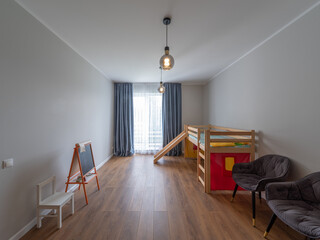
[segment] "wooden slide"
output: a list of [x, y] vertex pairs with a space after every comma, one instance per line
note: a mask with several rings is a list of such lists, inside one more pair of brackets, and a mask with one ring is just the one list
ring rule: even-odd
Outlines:
[[162, 149], [156, 154], [154, 156], [154, 163], [158, 163], [156, 162], [161, 158], [173, 148], [188, 136], [187, 132], [185, 131], [183, 131], [175, 138]]

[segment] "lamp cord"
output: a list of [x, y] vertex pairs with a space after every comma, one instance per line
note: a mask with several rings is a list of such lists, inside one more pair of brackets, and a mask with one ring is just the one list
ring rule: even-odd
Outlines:
[[166, 25], [166, 46], [168, 46], [168, 25]]

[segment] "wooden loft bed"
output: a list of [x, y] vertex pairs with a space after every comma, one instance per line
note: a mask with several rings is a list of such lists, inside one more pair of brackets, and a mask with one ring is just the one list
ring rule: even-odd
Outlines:
[[[197, 178], [199, 182], [201, 182], [207, 194], [211, 191], [210, 180], [210, 157], [211, 153], [249, 153], [251, 162], [255, 159], [255, 131], [253, 130], [249, 131], [231, 128], [222, 127], [211, 125], [185, 125], [184, 129], [181, 133], [154, 156], [154, 164], [174, 147], [184, 139], [184, 158], [193, 158], [197, 159]], [[223, 143], [241, 143], [245, 144], [245, 147], [239, 147], [238, 145], [230, 146], [218, 146]], [[198, 148], [194, 149], [194, 145]]]
[[[184, 131], [188, 135], [185, 140], [184, 147], [185, 147], [184, 156], [186, 158], [197, 158], [197, 179], [201, 182], [204, 187], [206, 193], [209, 193], [211, 191], [210, 180], [210, 153], [249, 153], [251, 162], [255, 160], [255, 131], [253, 130], [249, 131], [237, 129], [222, 127], [211, 125], [184, 125]], [[225, 147], [211, 147], [216, 143], [239, 143], [237, 142], [245, 143], [246, 147], [231, 146]], [[193, 149], [193, 145], [197, 145], [197, 149], [195, 152]], [[204, 141], [201, 141], [201, 134], [204, 134]]]

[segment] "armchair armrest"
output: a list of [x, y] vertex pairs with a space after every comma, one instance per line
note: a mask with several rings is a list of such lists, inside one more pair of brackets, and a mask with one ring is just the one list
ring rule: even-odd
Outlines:
[[286, 178], [286, 176], [278, 176], [280, 177], [275, 177], [263, 178], [258, 182], [257, 189], [260, 189], [261, 191], [265, 190], [267, 184], [275, 182], [277, 183], [284, 182]]
[[272, 200], [301, 200], [301, 195], [298, 186], [293, 182], [283, 182], [281, 183], [277, 182], [275, 183], [271, 183], [267, 184], [266, 189], [266, 197], [267, 201]]
[[253, 162], [249, 162], [247, 163], [238, 163], [234, 164], [232, 171], [233, 174], [237, 173], [241, 173], [248, 174], [254, 173], [254, 169]]

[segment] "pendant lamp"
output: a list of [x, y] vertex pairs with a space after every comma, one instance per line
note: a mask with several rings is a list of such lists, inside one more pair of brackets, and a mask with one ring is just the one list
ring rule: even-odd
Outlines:
[[165, 53], [160, 59], [160, 65], [162, 69], [166, 71], [172, 69], [174, 65], [174, 58], [169, 54], [168, 37], [168, 26], [171, 22], [171, 18], [167, 17], [163, 19], [164, 26], [165, 24], [166, 26], [166, 45], [164, 51], [165, 49]]

